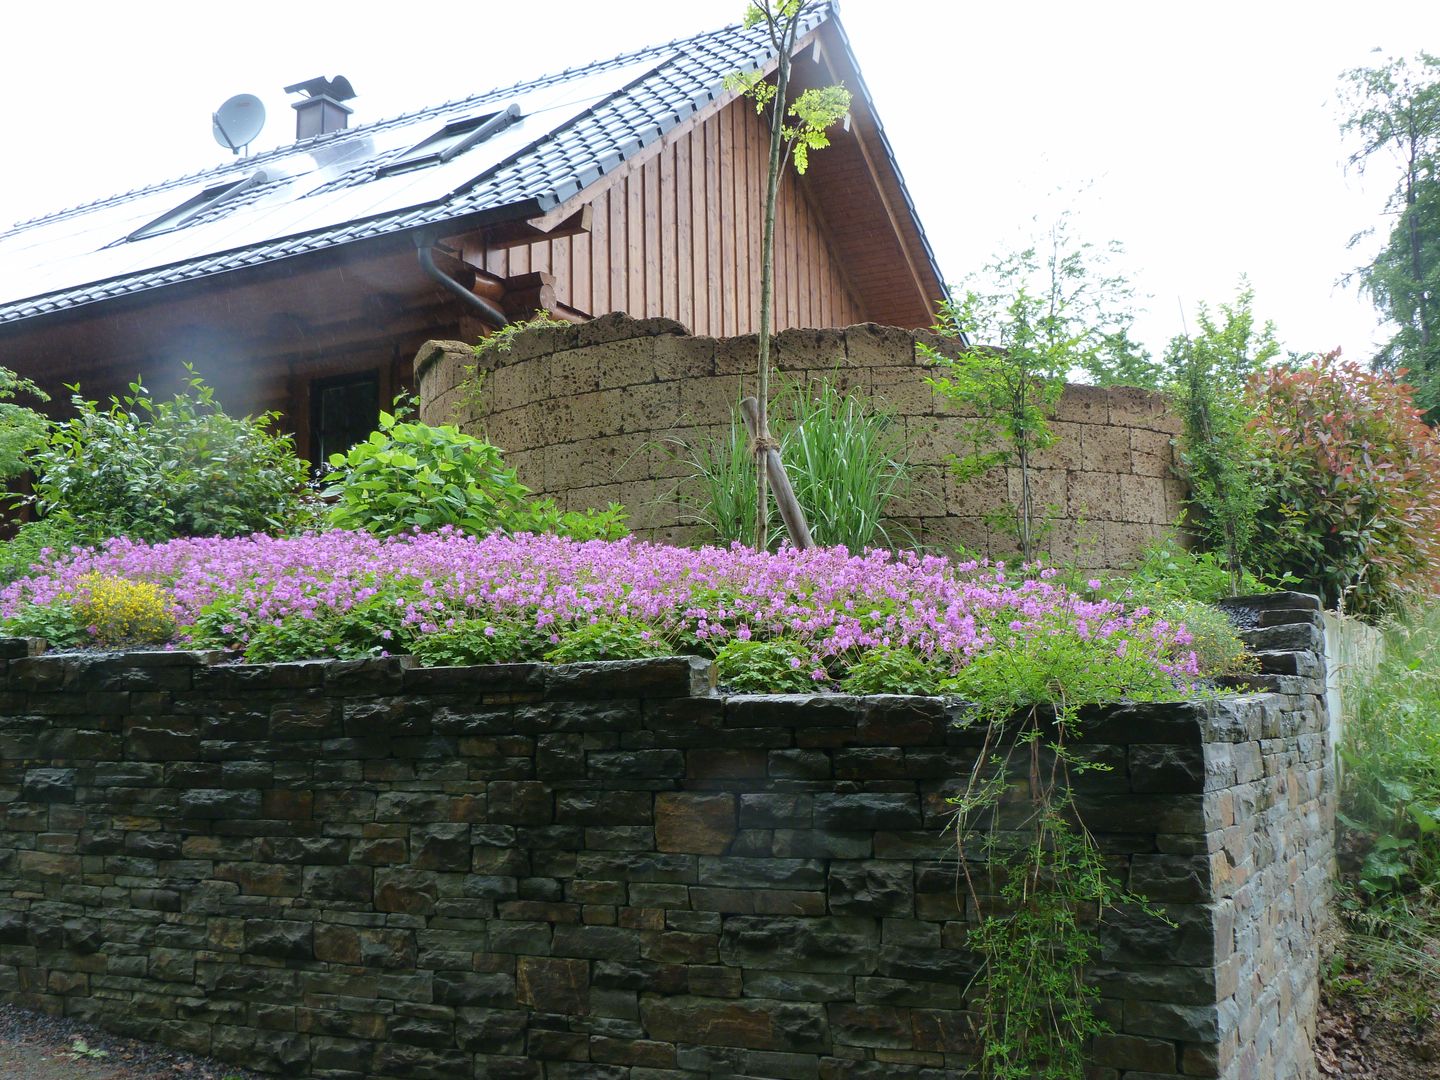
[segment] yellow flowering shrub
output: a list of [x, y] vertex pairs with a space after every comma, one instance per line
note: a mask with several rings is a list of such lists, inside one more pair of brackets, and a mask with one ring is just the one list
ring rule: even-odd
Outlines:
[[109, 646], [148, 644], [161, 644], [171, 639], [177, 629], [168, 592], [157, 584], [94, 573], [81, 579], [71, 599], [78, 624], [87, 630], [94, 643]]

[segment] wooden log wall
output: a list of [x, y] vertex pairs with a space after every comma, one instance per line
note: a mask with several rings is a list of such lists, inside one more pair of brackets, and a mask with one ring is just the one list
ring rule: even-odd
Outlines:
[[[465, 250], [466, 259], [503, 279], [540, 270], [554, 275], [557, 300], [592, 316], [621, 310], [635, 317], [663, 316], [676, 319], [698, 334], [721, 336], [749, 333], [759, 329], [760, 259], [768, 131], [752, 107], [741, 99], [720, 110], [703, 123], [674, 131], [659, 147], [594, 198], [591, 233], [510, 247], [476, 245]], [[786, 170], [776, 220], [776, 328], [845, 326], [868, 318], [835, 253], [824, 216], [807, 193], [805, 182]]]

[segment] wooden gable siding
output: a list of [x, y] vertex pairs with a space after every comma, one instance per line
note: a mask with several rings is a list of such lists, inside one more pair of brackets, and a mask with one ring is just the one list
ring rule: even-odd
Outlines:
[[[466, 259], [503, 278], [542, 270], [554, 276], [557, 301], [593, 316], [621, 310], [635, 317], [666, 316], [682, 322], [696, 334], [726, 336], [753, 332], [759, 327], [760, 253], [768, 131], [749, 103], [737, 100], [698, 124], [672, 132], [654, 152], [594, 197], [591, 232], [513, 247], [476, 247], [465, 250]], [[827, 222], [808, 196], [805, 182], [787, 171], [776, 210], [775, 328], [845, 326], [869, 318], [834, 253]]]

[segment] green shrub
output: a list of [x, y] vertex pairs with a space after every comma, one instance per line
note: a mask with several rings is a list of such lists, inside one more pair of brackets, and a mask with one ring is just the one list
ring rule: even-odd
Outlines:
[[328, 514], [333, 527], [366, 530], [381, 536], [414, 529], [433, 530], [449, 525], [477, 535], [503, 528], [505, 520], [522, 509], [528, 492], [492, 444], [461, 433], [452, 425], [433, 426], [416, 422], [399, 422], [391, 413], [380, 413], [380, 429], [345, 453], [331, 455], [324, 493], [335, 500]]
[[14, 477], [28, 470], [27, 455], [45, 442], [51, 422], [42, 414], [29, 407], [16, 403], [15, 398], [21, 394], [42, 402], [49, 400], [49, 396], [31, 381], [6, 368], [0, 367], [0, 479]]
[[[1169, 601], [1190, 601], [1213, 603], [1232, 594], [1232, 576], [1222, 553], [1215, 551], [1185, 550], [1171, 537], [1148, 546], [1124, 576], [1110, 580], [1102, 590], [1105, 595], [1132, 605], [1162, 606]], [[1247, 570], [1240, 575], [1239, 594], [1250, 595], [1271, 591], [1271, 586]]]
[[72, 600], [76, 620], [95, 644], [106, 646], [162, 645], [171, 639], [177, 629], [170, 599], [166, 590], [157, 584], [94, 573], [82, 577]]
[[1199, 677], [1212, 678], [1238, 675], [1258, 671], [1258, 661], [1248, 651], [1240, 639], [1234, 625], [1225, 613], [1207, 603], [1196, 601], [1172, 601], [1159, 607], [1159, 614], [1170, 622], [1183, 624], [1192, 637], [1191, 647], [1195, 653]]
[[452, 627], [417, 637], [410, 649], [425, 666], [462, 666], [530, 661], [540, 658], [543, 639], [533, 626], [524, 626], [512, 620], [473, 619], [460, 620]]
[[941, 692], [943, 673], [937, 663], [908, 648], [875, 647], [866, 651], [850, 668], [841, 685], [845, 692], [862, 695], [879, 694], [935, 695]]
[[604, 510], [588, 509], [577, 511], [561, 511], [551, 498], [530, 499], [526, 504], [507, 517], [505, 526], [509, 532], [547, 533], [566, 537], [579, 541], [601, 540], [610, 541], [621, 539], [629, 533], [626, 509], [621, 505], [611, 501]]
[[801, 643], [785, 638], [765, 640], [729, 640], [717, 651], [714, 660], [717, 679], [737, 693], [805, 693], [824, 689], [811, 676], [813, 662]]
[[1265, 495], [1258, 526], [1258, 548], [1267, 571], [1292, 574], [1331, 605], [1371, 619], [1396, 609], [1407, 595], [1440, 589], [1440, 437], [1424, 423], [1412, 403], [1410, 387], [1331, 354], [1301, 366], [1277, 367], [1260, 374], [1250, 384], [1251, 429], [1259, 455], [1257, 483]]
[[559, 640], [545, 652], [545, 659], [553, 663], [569, 663], [605, 660], [626, 660], [671, 655], [675, 651], [658, 629], [642, 620], [622, 617], [618, 618], [602, 618], [597, 621], [564, 628], [558, 632]]
[[96, 540], [78, 523], [60, 517], [50, 517], [21, 523], [10, 540], [0, 544], [0, 586], [30, 574], [33, 566], [51, 557], [67, 554], [73, 546], [85, 546]]
[[184, 536], [235, 536], [288, 530], [307, 505], [306, 471], [289, 437], [272, 432], [278, 413], [236, 419], [228, 416], [214, 399], [213, 391], [188, 367], [187, 389], [168, 401], [153, 401], [141, 383], [132, 383], [129, 395], [112, 398], [108, 409], [74, 395], [75, 417], [54, 427], [45, 443], [30, 453], [27, 460], [35, 475], [33, 499], [42, 517], [58, 519], [89, 540], [120, 535], [152, 542]]
[[361, 529], [384, 536], [414, 529], [433, 530], [448, 526], [479, 536], [498, 530], [509, 532], [546, 532], [581, 539], [618, 539], [627, 533], [624, 508], [612, 502], [605, 510], [561, 511], [551, 499], [533, 499], [512, 468], [505, 465], [500, 449], [485, 441], [462, 433], [453, 426], [400, 421], [393, 414], [381, 412], [379, 430], [344, 454], [331, 455], [324, 493], [334, 500], [328, 514], [329, 524], [336, 528]]

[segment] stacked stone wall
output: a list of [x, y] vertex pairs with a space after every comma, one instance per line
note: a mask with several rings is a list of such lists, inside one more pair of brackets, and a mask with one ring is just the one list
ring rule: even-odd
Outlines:
[[[24, 641], [0, 644], [0, 998], [278, 1073], [348, 1080], [388, 1077], [535, 1080], [948, 1080], [966, 1075], [976, 1056], [968, 932], [977, 918], [958, 881], [946, 803], [975, 763], [979, 740], [962, 705], [931, 698], [717, 697], [701, 660], [417, 670], [405, 658], [251, 666], [218, 663], [214, 654], [28, 655]], [[1092, 1080], [1313, 1076], [1317, 938], [1324, 924], [1333, 809], [1317, 639], [1304, 611], [1255, 631], [1270, 671], [1242, 698], [1095, 710], [1077, 752], [1113, 766], [1080, 778], [1079, 801], [1116, 874], [1165, 909], [1169, 924], [1131, 910], [1104, 921], [1094, 975], [1111, 1032], [1094, 1044]]]
[[[478, 365], [484, 380], [478, 395], [465, 388], [477, 362], [468, 345], [430, 342], [415, 359], [422, 418], [431, 423], [452, 422], [501, 446], [527, 486], [573, 509], [623, 503], [641, 535], [687, 543], [702, 535], [677, 497], [687, 474], [686, 453], [728, 430], [731, 406], [745, 393], [753, 393], [756, 337], [715, 338], [690, 336], [681, 324], [663, 319], [635, 320], [616, 313], [583, 325], [521, 334], [508, 352], [491, 350]], [[999, 556], [1014, 551], [1014, 541], [989, 521], [1019, 494], [1018, 470], [997, 469], [973, 481], [958, 483], [946, 462], [962, 451], [970, 415], [933, 391], [924, 378], [933, 372], [916, 347], [923, 342], [944, 350], [950, 344], [927, 333], [864, 324], [836, 330], [788, 330], [775, 337], [773, 358], [779, 372], [807, 384], [825, 378], [859, 389], [894, 416], [895, 438], [914, 470], [913, 487], [893, 515], [923, 545]], [[1172, 468], [1178, 423], [1158, 395], [1128, 388], [1106, 389], [1072, 384], [1061, 397], [1052, 425], [1057, 442], [1036, 457], [1032, 481], [1036, 504], [1047, 509], [1052, 528], [1043, 543], [1055, 557], [1093, 568], [1121, 568], [1178, 519], [1185, 490]]]

